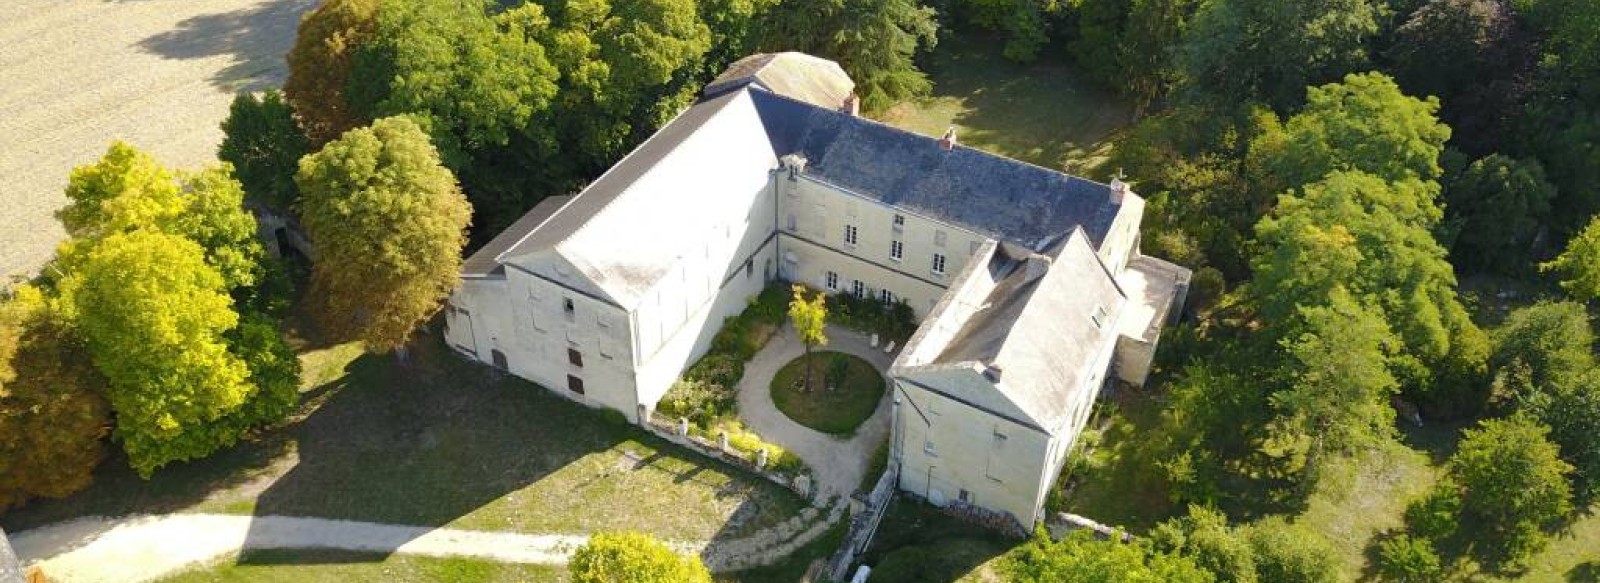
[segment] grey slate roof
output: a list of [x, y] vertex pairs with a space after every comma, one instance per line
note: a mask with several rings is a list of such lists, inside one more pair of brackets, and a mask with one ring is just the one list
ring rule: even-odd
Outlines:
[[1115, 218], [1119, 206], [1112, 203], [1109, 186], [960, 145], [946, 152], [937, 140], [841, 112], [820, 108], [778, 95], [756, 91], [750, 94], [778, 154], [800, 153], [808, 159], [804, 173], [888, 204], [1041, 250], [1047, 240], [1081, 226], [1097, 250]]
[[548, 196], [464, 261], [461, 269], [463, 277], [484, 277], [504, 273], [504, 268], [499, 259], [500, 255], [515, 247], [573, 198], [569, 195]]
[[[1053, 432], [1067, 419], [1074, 392], [1107, 343], [1115, 342], [1117, 313], [1125, 306], [1125, 297], [1078, 230], [1066, 240], [1053, 243], [1044, 258], [1023, 259], [996, 252], [987, 276], [998, 278], [985, 303], [986, 307], [973, 314], [933, 361], [932, 365], [974, 362], [1001, 368], [1000, 391], [1023, 411]], [[1089, 318], [1098, 306], [1107, 312], [1099, 327]], [[1029, 261], [1041, 263], [1049, 269], [1041, 275], [1030, 273]]]

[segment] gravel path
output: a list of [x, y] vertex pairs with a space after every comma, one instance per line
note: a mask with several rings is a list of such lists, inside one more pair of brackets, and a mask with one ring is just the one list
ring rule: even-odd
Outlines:
[[317, 4], [317, 0], [5, 0], [0, 23], [0, 132], [0, 280], [13, 273], [31, 273], [49, 258], [63, 233], [51, 213], [66, 203], [63, 191], [71, 168], [97, 159], [116, 138], [152, 152], [168, 166], [197, 167], [215, 160], [215, 150], [222, 137], [219, 126], [236, 91], [279, 86], [286, 75], [285, 55], [293, 41], [300, 15]]
[[[823, 496], [835, 495], [848, 498], [857, 489], [878, 446], [887, 438], [890, 428], [890, 390], [886, 391], [876, 410], [857, 430], [854, 436], [844, 439], [810, 429], [790, 419], [775, 407], [770, 396], [770, 383], [779, 369], [805, 352], [790, 326], [785, 325], [747, 365], [738, 389], [739, 417], [751, 428], [765, 439], [792, 451], [811, 467]], [[822, 350], [836, 351], [864, 358], [881, 372], [888, 370], [895, 356], [871, 347], [867, 336], [844, 328], [829, 326], [825, 329], [829, 343]]]
[[[203, 514], [158, 515], [139, 515], [121, 518], [89, 517], [13, 534], [10, 541], [24, 566], [38, 566], [51, 580], [60, 583], [135, 583], [156, 579], [211, 560], [248, 549], [332, 549], [432, 556], [468, 556], [504, 562], [564, 565], [573, 551], [588, 540], [585, 535], [544, 535], [383, 524], [304, 517]], [[745, 539], [668, 543], [680, 552], [700, 554], [710, 569], [722, 571], [770, 563], [790, 554], [827, 531], [828, 526], [842, 517], [845, 505], [838, 505], [824, 518], [814, 510], [783, 525], [756, 533]]]

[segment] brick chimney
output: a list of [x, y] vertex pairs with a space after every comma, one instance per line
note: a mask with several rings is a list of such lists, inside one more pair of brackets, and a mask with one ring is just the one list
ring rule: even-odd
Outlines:
[[957, 143], [956, 129], [952, 125], [938, 142], [945, 151], [951, 151]]

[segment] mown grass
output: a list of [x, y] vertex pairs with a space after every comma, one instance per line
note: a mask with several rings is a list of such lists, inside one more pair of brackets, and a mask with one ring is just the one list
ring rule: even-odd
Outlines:
[[161, 583], [217, 583], [240, 582], [287, 583], [385, 583], [401, 581], [425, 581], [449, 583], [558, 583], [569, 581], [564, 568], [539, 565], [514, 564], [460, 557], [442, 558], [324, 550], [259, 550], [213, 562], [160, 580]]
[[796, 515], [805, 504], [788, 490], [663, 442], [626, 424], [609, 424], [593, 410], [552, 395], [540, 387], [455, 357], [433, 334], [416, 341], [406, 364], [389, 355], [362, 355], [339, 366], [333, 363], [352, 355], [344, 349], [307, 353], [308, 370], [343, 370], [333, 380], [304, 392], [302, 408], [290, 421], [207, 458], [164, 468], [147, 482], [136, 477], [121, 458], [103, 463], [92, 488], [66, 499], [36, 502], [2, 517], [6, 530], [15, 531], [81, 516], [196, 511], [264, 515], [299, 515], [400, 524], [543, 533], [580, 533], [628, 528], [680, 540], [737, 538]]
[[978, 36], [958, 36], [941, 41], [923, 67], [935, 85], [930, 96], [895, 105], [878, 116], [883, 122], [935, 138], [951, 127], [957, 128], [958, 142], [1037, 165], [1078, 174], [1094, 175], [1110, 154], [1114, 135], [1131, 121], [1132, 108], [1111, 92], [1094, 84], [1067, 66], [1054, 63], [1019, 64], [1008, 61], [1000, 54], [1000, 43]]
[[[873, 365], [859, 358], [838, 352], [821, 351], [795, 359], [778, 370], [770, 386], [770, 393], [776, 407], [794, 421], [817, 431], [837, 435], [851, 435], [876, 410], [885, 390], [884, 379]], [[840, 379], [830, 378], [831, 372], [841, 360], [844, 364]], [[810, 369], [810, 387], [806, 386], [806, 368]]]

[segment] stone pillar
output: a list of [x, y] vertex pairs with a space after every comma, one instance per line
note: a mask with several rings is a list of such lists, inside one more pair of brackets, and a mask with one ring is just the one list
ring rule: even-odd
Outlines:
[[809, 476], [803, 474], [794, 478], [794, 483], [796, 491], [804, 498], [810, 499], [811, 495], [811, 481]]
[[768, 462], [768, 452], [766, 448], [760, 448], [756, 453], [755, 463], [758, 469], [764, 469]]
[[729, 449], [729, 437], [726, 431], [719, 431], [718, 442], [720, 452], [724, 453], [728, 453]]
[[677, 425], [677, 435], [680, 437], [686, 437], [688, 434], [688, 422], [686, 418], [680, 417], [679, 421]]

